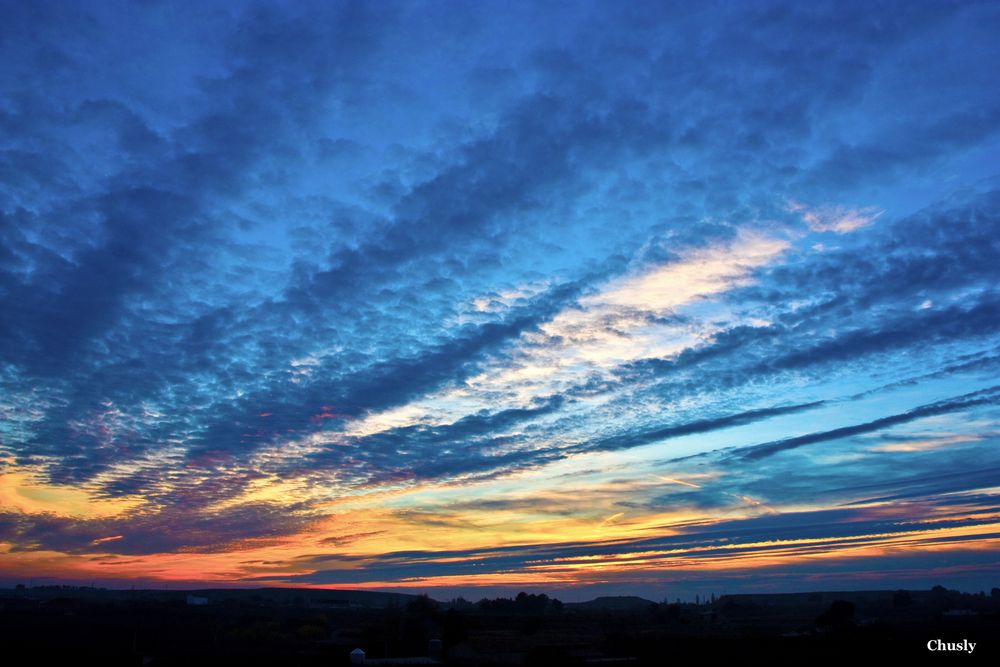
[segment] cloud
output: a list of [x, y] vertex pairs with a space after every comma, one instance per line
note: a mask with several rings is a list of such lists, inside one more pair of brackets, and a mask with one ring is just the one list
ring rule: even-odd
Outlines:
[[831, 231], [840, 234], [852, 232], [870, 224], [885, 212], [870, 208], [851, 209], [840, 207], [822, 207], [813, 209], [799, 202], [791, 201], [788, 206], [790, 211], [800, 214], [803, 220], [813, 232], [826, 232]]
[[[534, 572], [531, 559], [626, 554], [607, 534], [638, 543], [641, 531], [692, 521], [716, 524], [723, 533], [784, 523], [741, 523], [760, 513], [795, 513], [808, 501], [820, 517], [840, 517], [834, 505], [876, 497], [905, 514], [912, 494], [972, 492], [984, 477], [934, 478], [925, 466], [970, 451], [991, 471], [997, 349], [1000, 206], [993, 156], [998, 136], [993, 6], [928, 3], [911, 9], [782, 4], [635, 7], [449, 6], [252, 3], [181, 9], [149, 5], [8, 8], [0, 34], [0, 135], [0, 470], [13, 552], [0, 555], [0, 567], [39, 568], [39, 552], [65, 555], [70, 570], [95, 552], [143, 555], [132, 567], [177, 573], [176, 554], [197, 552], [199, 571], [218, 580], [240, 576], [227, 551], [272, 564], [319, 552], [314, 580], [372, 582], [373, 578], [474, 577], [478, 566], [438, 562], [422, 540], [438, 539], [461, 560], [480, 552], [494, 574]], [[552, 541], [516, 552], [483, 550], [518, 535], [548, 535]], [[725, 550], [704, 541], [689, 562], [723, 561]], [[583, 575], [575, 562], [547, 565], [551, 581]], [[569, 484], [588, 488], [590, 502], [580, 509]], [[657, 533], [651, 548], [689, 548]]]
[[706, 419], [635, 434], [627, 434], [597, 442], [592, 445], [596, 449], [612, 449], [634, 447], [676, 437], [708, 432], [740, 425], [744, 425], [777, 416], [805, 411], [824, 405], [822, 401], [786, 406], [779, 406], [747, 411], [742, 413], [710, 419]]
[[804, 446], [872, 432], [919, 419], [963, 410], [980, 405], [992, 405], [1000, 401], [1000, 387], [992, 387], [985, 390], [974, 392], [946, 400], [924, 405], [901, 414], [887, 416], [868, 422], [762, 444], [736, 450], [731, 456], [746, 459], [758, 459], [770, 456], [780, 452]]
[[[924, 524], [919, 520], [900, 522], [897, 511], [870, 512], [864, 509], [840, 509], [765, 516], [685, 527], [670, 535], [628, 541], [536, 544], [461, 551], [395, 552], [360, 560], [334, 556], [314, 556], [310, 563], [322, 569], [280, 580], [312, 584], [351, 584], [374, 582], [386, 585], [455, 579], [474, 585], [502, 584], [505, 580], [519, 586], [524, 580], [558, 584], [563, 574], [599, 561], [603, 576], [623, 583], [628, 581], [669, 582], [703, 566], [745, 572], [804, 568], [793, 559], [795, 554], [823, 554], [823, 562], [836, 567], [850, 558], [876, 558], [880, 550], [910, 541], [914, 536], [928, 529], [935, 533], [926, 544], [967, 540], [975, 535], [991, 540], [996, 533], [988, 515], [996, 507], [994, 499], [985, 502], [974, 516], [955, 514]], [[328, 568], [331, 559], [339, 561], [342, 567]], [[275, 582], [276, 577], [264, 576], [259, 579]]]

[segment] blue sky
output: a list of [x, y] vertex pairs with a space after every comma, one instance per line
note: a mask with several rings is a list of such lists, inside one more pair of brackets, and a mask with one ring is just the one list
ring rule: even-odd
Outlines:
[[211, 3], [5, 3], [0, 45], [0, 419], [0, 573], [6, 582], [29, 578], [271, 585], [343, 585], [453, 592], [515, 590], [674, 592], [947, 584], [975, 591], [997, 582], [1000, 367], [1000, 94], [995, 83], [1000, 15], [996, 3]]

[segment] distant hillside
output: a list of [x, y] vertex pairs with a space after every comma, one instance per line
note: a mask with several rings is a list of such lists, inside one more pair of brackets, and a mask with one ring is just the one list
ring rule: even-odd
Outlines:
[[968, 596], [958, 591], [948, 590], [942, 587], [928, 590], [907, 590], [901, 599], [899, 590], [872, 590], [772, 593], [747, 593], [722, 595], [718, 600], [718, 606], [747, 604], [792, 607], [808, 607], [818, 605], [825, 605], [835, 600], [846, 600], [858, 605], [897, 604], [911, 604], [909, 603], [960, 601]]
[[289, 602], [303, 599], [309, 602], [325, 602], [329, 603], [344, 602], [361, 607], [382, 608], [397, 605], [404, 605], [409, 601], [417, 597], [416, 595], [399, 593], [357, 590], [281, 588], [263, 588], [261, 589], [207, 589], [187, 591], [183, 593], [207, 597], [211, 600], [248, 600], [263, 599], [278, 602]]
[[162, 601], [185, 601], [189, 595], [206, 598], [208, 604], [231, 603], [319, 606], [327, 605], [372, 608], [384, 608], [392, 606], [403, 606], [418, 596], [410, 594], [357, 590], [288, 588], [268, 588], [242, 589], [238, 588], [169, 590], [161, 589], [139, 589], [131, 590], [65, 586], [40, 586], [20, 591], [8, 590], [0, 592], [0, 597], [20, 596], [41, 600], [61, 598], [71, 598], [94, 601], [131, 600]]
[[607, 596], [596, 598], [587, 602], [575, 603], [568, 603], [564, 606], [569, 609], [586, 610], [611, 610], [615, 611], [648, 609], [650, 605], [656, 604], [654, 602], [637, 596]]

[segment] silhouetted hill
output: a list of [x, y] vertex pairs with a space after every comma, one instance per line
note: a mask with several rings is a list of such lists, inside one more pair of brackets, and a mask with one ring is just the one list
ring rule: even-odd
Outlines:
[[356, 590], [325, 589], [271, 588], [261, 589], [208, 589], [189, 591], [184, 591], [185, 595], [189, 594], [207, 597], [210, 601], [215, 600], [223, 601], [228, 600], [254, 601], [262, 598], [280, 603], [304, 600], [309, 606], [343, 604], [347, 606], [355, 606], [373, 608], [385, 608], [395, 606], [402, 606], [418, 597], [418, 595], [388, 592]]
[[656, 603], [649, 600], [635, 596], [603, 596], [586, 602], [576, 603], [568, 603], [565, 605], [568, 609], [585, 610], [611, 610], [618, 611], [647, 609]]
[[38, 586], [19, 591], [12, 590], [0, 591], [0, 598], [22, 597], [44, 602], [61, 598], [69, 598], [97, 602], [133, 601], [162, 602], [186, 602], [189, 596], [204, 598], [208, 605], [240, 603], [260, 605], [293, 605], [320, 608], [346, 607], [379, 609], [397, 606], [404, 606], [419, 596], [410, 594], [375, 591], [330, 589], [272, 588], [187, 589], [183, 590], [143, 589], [127, 590], [69, 586]]

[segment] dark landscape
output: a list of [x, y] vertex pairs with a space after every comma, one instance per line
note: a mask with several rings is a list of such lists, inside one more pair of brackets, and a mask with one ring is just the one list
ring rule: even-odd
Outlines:
[[348, 665], [356, 648], [365, 652], [365, 664], [531, 665], [672, 664], [680, 660], [737, 661], [749, 655], [789, 659], [866, 659], [906, 660], [928, 653], [927, 642], [975, 643], [974, 651], [951, 652], [962, 659], [995, 660], [1000, 617], [1000, 589], [973, 595], [945, 589], [726, 595], [700, 603], [656, 602], [636, 597], [605, 597], [582, 603], [564, 603], [544, 595], [519, 593], [515, 598], [439, 601], [407, 594], [313, 589], [109, 590], [87, 587], [47, 586], [0, 590], [0, 635], [7, 650], [48, 662], [98, 659], [104, 665], [185, 665], [202, 663], [224, 665]]

